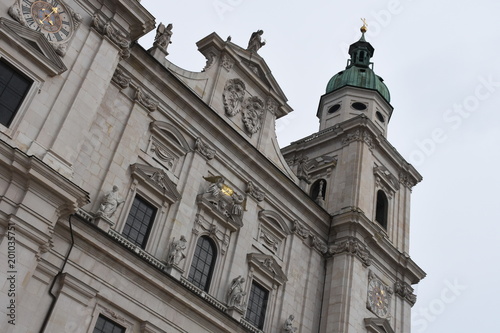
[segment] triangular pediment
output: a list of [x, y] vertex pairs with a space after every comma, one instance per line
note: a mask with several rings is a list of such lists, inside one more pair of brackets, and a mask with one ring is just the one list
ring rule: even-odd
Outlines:
[[17, 22], [4, 18], [0, 18], [0, 34], [1, 38], [6, 40], [22, 49], [23, 53], [31, 58], [36, 62], [51, 76], [59, 75], [67, 70], [65, 65], [57, 54], [53, 47], [45, 38], [43, 34], [24, 26]]
[[264, 59], [257, 53], [245, 49], [228, 40], [224, 42], [216, 33], [212, 33], [198, 42], [197, 45], [201, 53], [203, 53], [208, 61], [215, 54], [222, 55], [231, 59], [231, 60], [245, 76], [252, 79], [252, 83], [259, 87], [262, 91], [268, 92], [277, 101], [280, 106], [276, 111], [276, 117], [279, 118], [287, 114], [292, 111], [291, 107], [286, 103], [288, 100], [272, 74], [270, 69]]
[[271, 280], [277, 284], [281, 285], [287, 281], [287, 277], [278, 263], [273, 256], [257, 253], [247, 253], [247, 259], [250, 265], [255, 269], [259, 271], [265, 275]]
[[145, 185], [149, 185], [149, 187], [153, 189], [167, 199], [168, 202], [172, 203], [177, 201], [182, 197], [176, 188], [175, 184], [171, 181], [167, 174], [163, 169], [137, 163], [136, 163], [132, 165], [131, 164], [132, 176], [139, 179]]
[[364, 320], [366, 328], [368, 329], [368, 332], [373, 333], [394, 333], [394, 331], [390, 325], [388, 319], [380, 318], [365, 318]]

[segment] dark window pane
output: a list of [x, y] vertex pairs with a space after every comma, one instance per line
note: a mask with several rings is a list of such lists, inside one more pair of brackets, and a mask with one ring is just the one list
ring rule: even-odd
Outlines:
[[136, 196], [131, 208], [125, 225], [122, 234], [125, 237], [130, 241], [143, 248], [144, 248], [147, 242], [154, 218], [156, 213], [156, 209], [146, 201], [140, 197]]
[[203, 236], [198, 239], [190, 270], [188, 278], [189, 281], [199, 288], [205, 291], [208, 291], [210, 284], [214, 266], [215, 266], [216, 254], [216, 248], [213, 242], [208, 236]]
[[262, 329], [264, 325], [265, 315], [267, 307], [268, 298], [269, 292], [263, 287], [254, 281], [251, 288], [245, 319], [257, 328]]
[[123, 333], [125, 332], [125, 328], [117, 324], [112, 321], [101, 315], [100, 315], [98, 319], [94, 328], [93, 333]]
[[26, 77], [21, 73], [0, 59], [0, 123], [5, 126], [9, 126], [31, 86], [33, 81]]

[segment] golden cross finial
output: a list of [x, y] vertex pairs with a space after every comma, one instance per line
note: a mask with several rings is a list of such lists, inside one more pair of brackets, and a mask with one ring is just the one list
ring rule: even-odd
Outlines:
[[362, 33], [365, 33], [367, 30], [368, 23], [367, 25], [366, 20], [365, 18], [361, 18], [362, 22], [363, 22], [363, 26], [360, 29]]

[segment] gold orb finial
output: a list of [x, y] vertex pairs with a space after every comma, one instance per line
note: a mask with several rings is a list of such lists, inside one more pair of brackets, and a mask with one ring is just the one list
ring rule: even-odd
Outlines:
[[365, 18], [361, 18], [362, 22], [363, 22], [363, 26], [360, 29], [360, 30], [362, 33], [366, 33], [368, 24], [367, 25], [366, 20]]

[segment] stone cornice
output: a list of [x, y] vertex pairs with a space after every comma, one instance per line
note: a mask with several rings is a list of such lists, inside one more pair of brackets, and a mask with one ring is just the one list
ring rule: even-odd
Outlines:
[[59, 216], [67, 216], [76, 212], [79, 208], [90, 202], [89, 195], [86, 191], [79, 187], [43, 162], [35, 156], [29, 156], [20, 150], [11, 146], [2, 140], [0, 140], [0, 166], [6, 169], [9, 173], [19, 175], [28, 183], [36, 182], [39, 186], [36, 186], [37, 191], [42, 191], [52, 198], [59, 198], [58, 209]]
[[362, 211], [355, 207], [348, 207], [333, 214], [333, 232], [336, 234], [345, 233], [362, 235], [363, 240], [371, 254], [372, 262], [378, 261], [377, 256], [383, 257], [386, 263], [393, 266], [397, 271], [401, 273], [414, 284], [418, 282], [426, 276], [425, 272], [412, 260], [408, 254], [399, 251], [389, 240], [387, 236], [376, 223], [370, 221]]
[[282, 149], [283, 154], [285, 155], [297, 150], [307, 151], [310, 147], [319, 145], [323, 143], [329, 143], [336, 139], [343, 144], [348, 144], [354, 141], [364, 142], [371, 150], [377, 149], [389, 157], [395, 165], [399, 166], [399, 180], [402, 185], [410, 188], [421, 181], [422, 177], [415, 168], [404, 159], [399, 153], [380, 132], [373, 122], [364, 115], [360, 115], [355, 117], [294, 142]]

